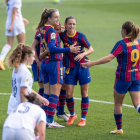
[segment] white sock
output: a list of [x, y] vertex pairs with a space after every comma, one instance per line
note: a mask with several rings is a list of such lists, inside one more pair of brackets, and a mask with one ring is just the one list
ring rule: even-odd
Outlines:
[[139, 110], [140, 106], [140, 103], [136, 108], [139, 113], [140, 113], [140, 108]]
[[6, 44], [3, 48], [0, 54], [0, 60], [3, 62], [8, 52], [10, 51], [11, 47], [10, 45]]

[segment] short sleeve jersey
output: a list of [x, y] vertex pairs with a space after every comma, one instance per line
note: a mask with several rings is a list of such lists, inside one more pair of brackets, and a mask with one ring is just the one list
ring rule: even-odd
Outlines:
[[[55, 28], [49, 25], [45, 25], [42, 30], [41, 33], [41, 47], [45, 48], [44, 49], [48, 48], [48, 43], [55, 43], [55, 47], [57, 47], [61, 48], [60, 40], [59, 36], [54, 29]], [[53, 54], [48, 54], [43, 61], [46, 63], [48, 63], [50, 61], [58, 61], [62, 60], [62, 54], [60, 53], [51, 53]]]
[[28, 102], [23, 102], [25, 103], [20, 103], [17, 107], [13, 109], [11, 114], [9, 115], [4, 124], [4, 127], [8, 127], [16, 129], [19, 129], [24, 128], [29, 130], [33, 133], [34, 133], [34, 129], [36, 125], [37, 124], [41, 121], [45, 122], [46, 124], [46, 117], [45, 113], [39, 106]]
[[[81, 46], [80, 51], [78, 54], [79, 54], [80, 52], [81, 54], [84, 49], [85, 48], [89, 48], [91, 46], [85, 35], [83, 33], [76, 31], [75, 32], [73, 36], [68, 35], [67, 32], [68, 31], [63, 31], [65, 32], [61, 32], [60, 35], [61, 40], [63, 41], [64, 47], [65, 48], [69, 47], [69, 46], [74, 44], [75, 42], [76, 44], [75, 48], [77, 46]], [[85, 57], [80, 60], [80, 63], [79, 61], [75, 61], [74, 58], [75, 56], [76, 58], [77, 54], [69, 52], [70, 53], [65, 53], [64, 55], [63, 62], [65, 67], [75, 68], [76, 67], [82, 67], [81, 63], [84, 63], [86, 59], [87, 60], [89, 58]]]
[[6, 29], [9, 29], [11, 25], [11, 21], [12, 17], [13, 8], [17, 8], [17, 12], [15, 17], [14, 26], [21, 25], [21, 26], [24, 25], [23, 20], [22, 14], [21, 14], [22, 0], [8, 0], [7, 7], [7, 16], [6, 25]]
[[13, 69], [12, 78], [12, 95], [11, 93], [10, 99], [8, 103], [8, 114], [10, 114], [12, 108], [16, 106], [21, 103], [20, 94], [20, 88], [23, 87], [27, 87], [27, 95], [31, 93], [31, 91], [33, 83], [32, 75], [30, 71], [29, 71], [24, 63], [21, 63], [17, 72], [14, 70]]
[[118, 80], [127, 81], [131, 81], [140, 80], [140, 74], [139, 76], [140, 66], [139, 62], [140, 60], [140, 40], [135, 40], [133, 43], [130, 38], [124, 38], [124, 39], [117, 42], [114, 47], [110, 53], [114, 55], [117, 59], [118, 65], [116, 72], [116, 77]]

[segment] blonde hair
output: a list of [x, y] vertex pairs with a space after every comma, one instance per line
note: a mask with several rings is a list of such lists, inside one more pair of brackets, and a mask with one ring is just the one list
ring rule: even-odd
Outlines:
[[31, 47], [27, 45], [25, 45], [22, 43], [18, 44], [17, 46], [10, 54], [7, 58], [7, 62], [6, 62], [9, 68], [14, 67], [17, 71], [20, 64], [21, 63], [22, 63], [25, 58], [26, 54], [30, 54], [29, 55], [33, 53], [33, 51]]

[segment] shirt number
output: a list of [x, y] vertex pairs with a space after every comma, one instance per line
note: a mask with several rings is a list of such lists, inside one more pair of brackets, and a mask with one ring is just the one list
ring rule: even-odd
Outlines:
[[133, 63], [132, 67], [135, 67], [139, 59], [139, 50], [135, 49], [131, 52], [131, 60], [134, 64]]

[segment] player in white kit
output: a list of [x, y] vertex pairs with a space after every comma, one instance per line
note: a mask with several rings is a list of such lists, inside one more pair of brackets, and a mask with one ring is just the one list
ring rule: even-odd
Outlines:
[[8, 105], [8, 109], [7, 113], [10, 114], [11, 114], [12, 109], [14, 108], [22, 102], [26, 102], [27, 101], [25, 97], [25, 95], [27, 95], [31, 93], [31, 92], [36, 94], [38, 99], [40, 100], [42, 104], [47, 105], [49, 104], [48, 100], [44, 98], [34, 91], [32, 88], [33, 81], [31, 72], [27, 69], [27, 65], [33, 63], [35, 54], [34, 50], [29, 46], [25, 45], [21, 43], [13, 50], [13, 52], [8, 56], [7, 61], [7, 63], [9, 67], [14, 67], [12, 77], [12, 93], [10, 97]]
[[17, 107], [13, 109], [11, 113], [7, 118], [3, 126], [2, 140], [35, 140], [36, 136], [35, 136], [34, 132], [36, 125], [37, 124], [39, 132], [38, 139], [39, 140], [45, 140], [46, 121], [46, 116], [44, 111], [38, 106], [41, 106], [41, 102], [37, 99], [34, 93], [32, 93], [30, 94], [25, 96], [28, 101], [29, 102], [20, 103]]
[[14, 41], [14, 37], [17, 36], [18, 43], [24, 43], [25, 41], [25, 28], [24, 24], [28, 24], [29, 22], [28, 20], [22, 17], [21, 10], [22, 4], [22, 0], [6, 0], [5, 2], [7, 5], [7, 14], [6, 27], [5, 25], [6, 30], [5, 34], [7, 37], [7, 43], [3, 48], [0, 54], [0, 68], [1, 70], [5, 70], [5, 68], [3, 62], [7, 54], [10, 50], [13, 45]]

